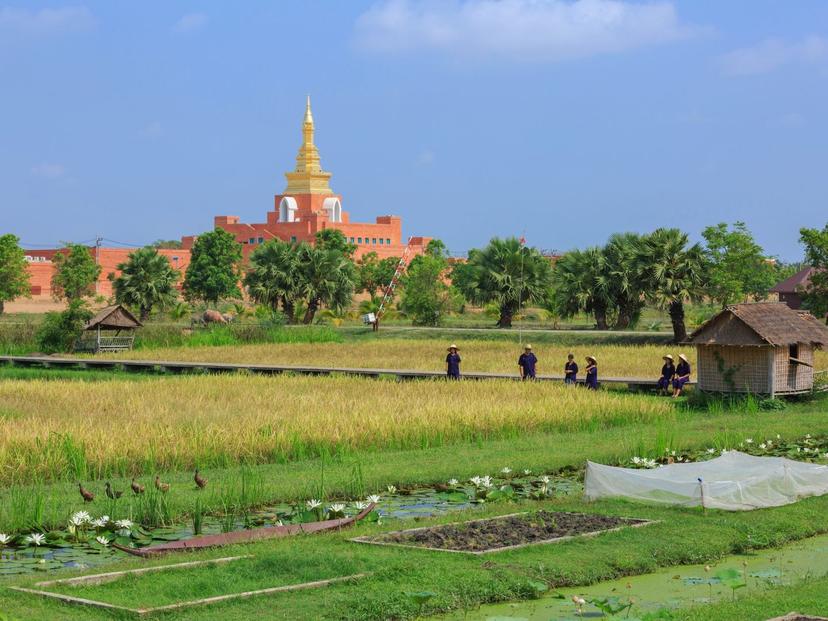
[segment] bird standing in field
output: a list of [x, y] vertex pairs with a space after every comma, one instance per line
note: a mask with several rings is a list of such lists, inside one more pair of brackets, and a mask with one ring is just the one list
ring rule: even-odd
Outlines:
[[94, 494], [90, 491], [85, 489], [79, 481], [78, 484], [79, 492], [85, 502], [92, 502], [94, 499]]
[[164, 493], [168, 492], [170, 488], [170, 483], [164, 483], [160, 481], [160, 477], [156, 474], [155, 481], [155, 486], [160, 492]]
[[105, 492], [108, 498], [115, 500], [119, 499], [122, 496], [123, 492], [122, 490], [114, 490], [111, 485], [111, 484], [108, 480], [105, 485]]
[[201, 476], [198, 469], [196, 467], [194, 474], [194, 480], [199, 490], [200, 489], [204, 489], [208, 483], [208, 479]]
[[131, 488], [134, 494], [137, 495], [143, 494], [145, 491], [145, 486], [141, 484], [136, 482], [134, 476], [131, 483]]

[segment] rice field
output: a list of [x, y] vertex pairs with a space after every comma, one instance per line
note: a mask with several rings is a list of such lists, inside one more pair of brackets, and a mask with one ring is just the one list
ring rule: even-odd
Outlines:
[[[121, 358], [158, 360], [299, 365], [369, 368], [389, 368], [427, 370], [443, 370], [447, 342], [431, 340], [379, 339], [374, 341], [314, 344], [310, 343], [266, 344], [196, 348], [181, 347], [140, 350], [116, 355]], [[594, 355], [599, 361], [599, 375], [630, 377], [657, 378], [662, 365], [662, 356], [670, 352], [676, 359], [679, 353], [686, 353], [693, 364], [696, 348], [680, 346], [598, 344], [578, 347], [550, 344], [535, 344], [534, 350], [539, 360], [538, 374], [562, 375], [567, 354], [573, 352], [582, 369], [585, 365], [584, 356]], [[486, 340], [458, 341], [463, 360], [462, 369], [466, 371], [496, 372], [517, 374], [517, 359], [521, 350], [517, 343]], [[828, 369], [828, 352], [818, 350], [815, 361], [817, 369]]]
[[507, 381], [449, 383], [440, 381], [398, 382], [349, 377], [318, 378], [295, 376], [263, 377], [240, 374], [183, 376], [136, 381], [124, 378], [91, 383], [66, 380], [7, 380], [0, 383], [0, 485], [42, 481], [91, 479], [203, 467], [223, 467], [239, 463], [271, 463], [354, 451], [428, 447], [456, 442], [518, 436], [542, 431], [596, 429], [670, 417], [674, 410], [670, 401], [612, 391], [594, 393], [546, 383], [529, 384]]

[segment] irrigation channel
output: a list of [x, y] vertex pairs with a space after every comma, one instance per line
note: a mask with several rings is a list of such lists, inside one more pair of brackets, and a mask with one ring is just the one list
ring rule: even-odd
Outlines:
[[[88, 568], [100, 566], [124, 558], [126, 553], [97, 543], [93, 534], [87, 543], [62, 543], [56, 546], [14, 548], [10, 547], [0, 548], [0, 577], [35, 572], [46, 572], [63, 568]], [[409, 490], [392, 493], [383, 493], [377, 510], [382, 519], [397, 519], [408, 520], [442, 515], [478, 506], [473, 500], [473, 488], [463, 487], [452, 493], [441, 492], [431, 487], [419, 487]], [[201, 534], [215, 534], [274, 524], [286, 513], [290, 513], [293, 507], [287, 504], [276, 504], [245, 512], [236, 511], [230, 516], [204, 516]], [[190, 522], [161, 528], [146, 529], [153, 543], [184, 540], [194, 536], [194, 525]], [[574, 475], [570, 477], [549, 477], [548, 487], [556, 497], [582, 493], [583, 486]], [[349, 502], [348, 513], [353, 514], [359, 512]]]
[[[808, 578], [828, 574], [828, 535], [822, 535], [796, 542], [782, 548], [763, 550], [747, 554], [729, 556], [711, 565], [683, 565], [664, 568], [653, 573], [597, 583], [591, 586], [560, 589], [536, 600], [482, 606], [475, 610], [438, 617], [444, 621], [575, 621], [580, 619], [606, 617], [599, 607], [608, 600], [613, 606], [622, 606], [632, 599], [633, 603], [629, 611], [629, 619], [638, 618], [647, 613], [705, 604], [734, 597], [734, 590], [729, 585], [747, 584], [734, 589], [736, 597], [775, 585], [794, 584]], [[580, 612], [572, 596], [585, 600]], [[716, 573], [729, 571], [732, 578], [717, 578]], [[624, 618], [627, 611], [623, 610], [617, 618]]]

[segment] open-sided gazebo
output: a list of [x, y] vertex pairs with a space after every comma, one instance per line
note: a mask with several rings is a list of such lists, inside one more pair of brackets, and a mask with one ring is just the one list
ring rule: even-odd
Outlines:
[[814, 372], [813, 368], [814, 350], [828, 344], [828, 328], [809, 313], [792, 309], [784, 303], [750, 303], [729, 306], [699, 327], [688, 339], [688, 343], [696, 345], [698, 354], [697, 370], [698, 388], [704, 391], [767, 394], [771, 396], [809, 392], [813, 387]]
[[143, 325], [131, 312], [121, 305], [113, 305], [102, 309], [90, 320], [85, 325], [83, 334], [76, 344], [75, 351], [82, 352], [123, 351], [132, 349], [134, 341], [134, 330]]

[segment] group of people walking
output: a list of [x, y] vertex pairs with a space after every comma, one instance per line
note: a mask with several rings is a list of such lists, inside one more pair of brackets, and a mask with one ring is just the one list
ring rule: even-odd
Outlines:
[[[678, 356], [681, 362], [676, 366], [672, 355], [668, 354], [663, 357], [664, 363], [657, 385], [661, 392], [667, 395], [672, 386], [674, 398], [680, 396], [685, 385], [689, 381], [691, 371], [689, 361], [684, 353]], [[527, 344], [517, 362], [521, 380], [532, 380], [536, 378], [538, 359], [534, 352], [531, 344]], [[446, 359], [446, 374], [449, 379], [459, 379], [461, 359], [457, 345], [452, 343], [449, 347]], [[595, 356], [590, 355], [585, 357], [586, 365], [584, 369], [585, 375], [584, 383], [587, 389], [598, 390], [598, 365]], [[564, 368], [564, 384], [572, 386], [577, 385], [579, 369], [574, 354], [569, 353]]]

